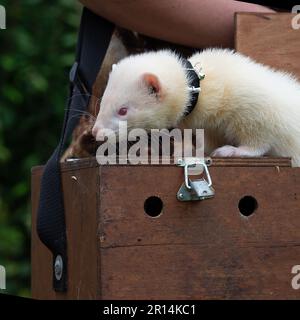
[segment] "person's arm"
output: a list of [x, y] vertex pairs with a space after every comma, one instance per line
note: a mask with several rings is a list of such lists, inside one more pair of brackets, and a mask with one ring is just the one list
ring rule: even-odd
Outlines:
[[142, 34], [176, 43], [194, 47], [220, 46], [227, 47], [233, 47], [234, 37], [234, 12], [275, 12], [268, 8], [258, 5], [230, 0], [80, 0], [83, 4], [97, 14], [102, 16], [122, 27], [135, 31]]

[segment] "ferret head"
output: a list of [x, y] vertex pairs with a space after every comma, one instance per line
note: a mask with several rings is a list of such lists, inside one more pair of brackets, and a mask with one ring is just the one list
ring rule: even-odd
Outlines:
[[103, 140], [106, 129], [118, 132], [120, 122], [127, 123], [128, 130], [135, 128], [140, 128], [148, 130], [153, 129], [160, 129], [176, 127], [183, 115], [189, 100], [188, 81], [184, 67], [179, 57], [172, 52], [163, 50], [165, 51], [151, 52], [127, 57], [114, 66], [109, 76], [108, 83], [101, 101], [99, 113], [92, 131], [96, 140]]

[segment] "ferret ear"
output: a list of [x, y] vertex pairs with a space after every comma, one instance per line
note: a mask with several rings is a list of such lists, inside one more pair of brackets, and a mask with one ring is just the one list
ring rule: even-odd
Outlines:
[[155, 75], [150, 73], [146, 73], [142, 75], [142, 79], [145, 84], [147, 87], [150, 94], [153, 94], [157, 96], [157, 97], [161, 97], [161, 86], [158, 77]]

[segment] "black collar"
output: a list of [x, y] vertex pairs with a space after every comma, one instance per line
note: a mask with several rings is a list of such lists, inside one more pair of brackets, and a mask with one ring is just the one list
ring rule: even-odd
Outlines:
[[200, 76], [195, 70], [191, 63], [186, 59], [182, 59], [184, 67], [186, 71], [187, 76], [189, 80], [190, 96], [189, 104], [186, 107], [186, 111], [185, 109], [184, 116], [188, 115], [192, 112], [196, 105], [198, 100], [200, 89], [200, 82], [204, 77]]

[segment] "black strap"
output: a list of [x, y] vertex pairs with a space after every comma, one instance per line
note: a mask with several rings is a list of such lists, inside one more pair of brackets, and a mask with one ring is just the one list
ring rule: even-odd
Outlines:
[[[200, 81], [199, 76], [192, 65], [189, 60], [183, 58], [182, 61], [184, 66], [186, 70], [186, 72], [189, 82], [189, 87], [192, 88], [200, 88]], [[184, 115], [185, 116], [189, 115], [194, 109], [197, 103], [199, 95], [199, 91], [195, 90], [190, 92], [190, 99], [188, 105], [187, 105], [185, 110]]]
[[78, 110], [85, 110], [88, 104], [92, 87], [102, 63], [110, 41], [113, 29], [113, 25], [109, 22], [93, 13], [84, 7], [82, 15], [75, 62], [70, 72], [70, 91], [60, 140], [58, 145], [45, 167], [41, 183], [40, 198], [37, 222], [37, 231], [41, 240], [51, 251], [53, 255], [53, 286], [56, 291], [63, 291], [67, 290], [67, 249], [66, 226], [60, 169], [60, 158], [67, 139], [70, 135], [78, 122]]

